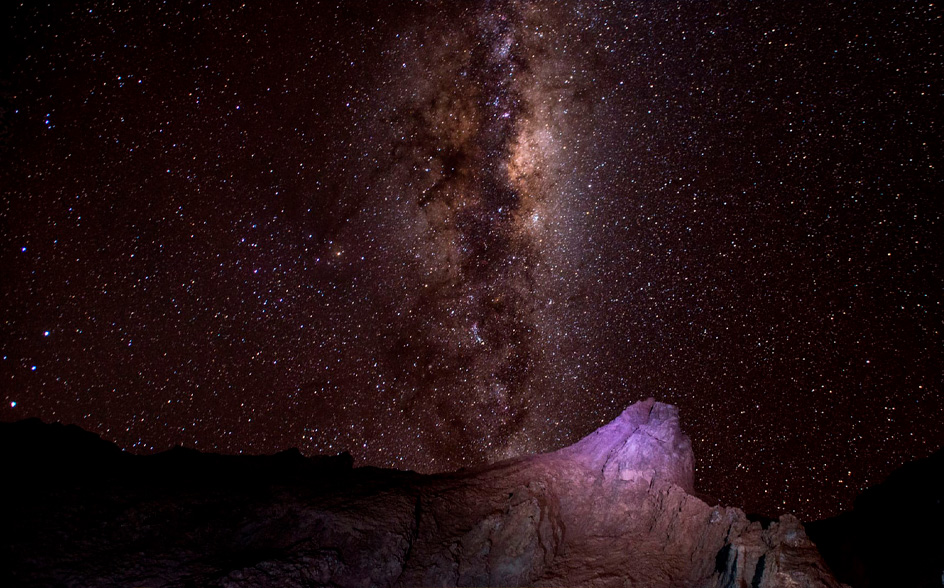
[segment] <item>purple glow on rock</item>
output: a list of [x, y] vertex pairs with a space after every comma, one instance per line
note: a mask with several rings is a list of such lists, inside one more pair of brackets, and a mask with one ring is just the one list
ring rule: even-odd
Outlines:
[[694, 461], [690, 439], [680, 430], [677, 408], [650, 398], [632, 405], [610, 423], [600, 428], [577, 443], [560, 451], [561, 454], [583, 462], [592, 469], [602, 471], [605, 479], [617, 479], [628, 481], [640, 479], [648, 481], [657, 478], [675, 483], [689, 492], [693, 491], [693, 477]]

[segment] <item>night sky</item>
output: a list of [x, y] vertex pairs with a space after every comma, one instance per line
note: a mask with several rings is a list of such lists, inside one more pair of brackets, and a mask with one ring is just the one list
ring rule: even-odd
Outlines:
[[927, 455], [944, 444], [942, 210], [942, 11], [931, 2], [391, 1], [335, 3], [84, 2], [6, 7], [0, 101], [0, 281], [2, 421], [31, 417], [78, 424], [133, 452], [148, 453], [179, 445], [229, 453], [268, 453], [298, 446], [305, 454], [351, 452], [357, 464], [441, 471], [569, 445], [648, 395], [676, 405], [695, 447], [697, 488], [731, 505], [766, 513], [792, 512], [809, 521], [851, 507], [854, 496], [906, 461]]

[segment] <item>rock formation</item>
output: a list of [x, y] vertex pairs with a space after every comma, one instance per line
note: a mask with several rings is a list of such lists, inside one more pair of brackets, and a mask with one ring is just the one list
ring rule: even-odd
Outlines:
[[[180, 449], [149, 457], [132, 456], [85, 441], [90, 454], [57, 465], [53, 452], [35, 438], [50, 436], [50, 425], [20, 423], [1, 426], [0, 443], [15, 480], [5, 505], [17, 505], [2, 528], [11, 586], [479, 586], [802, 587], [838, 587], [798, 520], [786, 514], [765, 527], [749, 520], [741, 510], [710, 505], [693, 495], [691, 443], [679, 428], [676, 408], [650, 400], [634, 404], [615, 420], [574, 445], [552, 453], [514, 459], [483, 467], [433, 476], [372, 468], [352, 468], [349, 456], [308, 459], [293, 451], [269, 457], [214, 456]], [[46, 450], [45, 474], [31, 477], [25, 441]], [[68, 438], [60, 426], [55, 435]]]

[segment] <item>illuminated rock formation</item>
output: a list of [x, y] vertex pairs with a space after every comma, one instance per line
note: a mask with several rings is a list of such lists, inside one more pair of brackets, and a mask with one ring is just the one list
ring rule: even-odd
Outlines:
[[[838, 587], [798, 521], [787, 514], [765, 528], [735, 508], [713, 506], [692, 495], [692, 455], [689, 439], [679, 430], [677, 409], [650, 399], [631, 406], [615, 420], [574, 445], [552, 453], [514, 459], [479, 468], [434, 476], [370, 468], [351, 469], [349, 457], [309, 459], [291, 451], [271, 457], [225, 457], [180, 450], [146, 458], [107, 451], [90, 442], [89, 469], [72, 467], [72, 476], [62, 480], [52, 468], [44, 478], [24, 478], [28, 461], [21, 450], [15, 466], [23, 468], [12, 498], [20, 507], [5, 531], [16, 585], [387, 586], [549, 586]], [[25, 435], [9, 433], [16, 425], [4, 425], [3, 452], [9, 455]]]

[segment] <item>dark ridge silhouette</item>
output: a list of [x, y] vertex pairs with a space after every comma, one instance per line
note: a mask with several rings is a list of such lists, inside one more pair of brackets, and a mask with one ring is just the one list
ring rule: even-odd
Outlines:
[[884, 482], [865, 491], [857, 498], [853, 510], [836, 517], [806, 524], [809, 537], [815, 542], [827, 563], [839, 580], [856, 588], [867, 588], [891, 586], [901, 587], [940, 588], [944, 583], [944, 535], [941, 530], [944, 525], [944, 449], [940, 449], [929, 457], [909, 463], [895, 471]]

